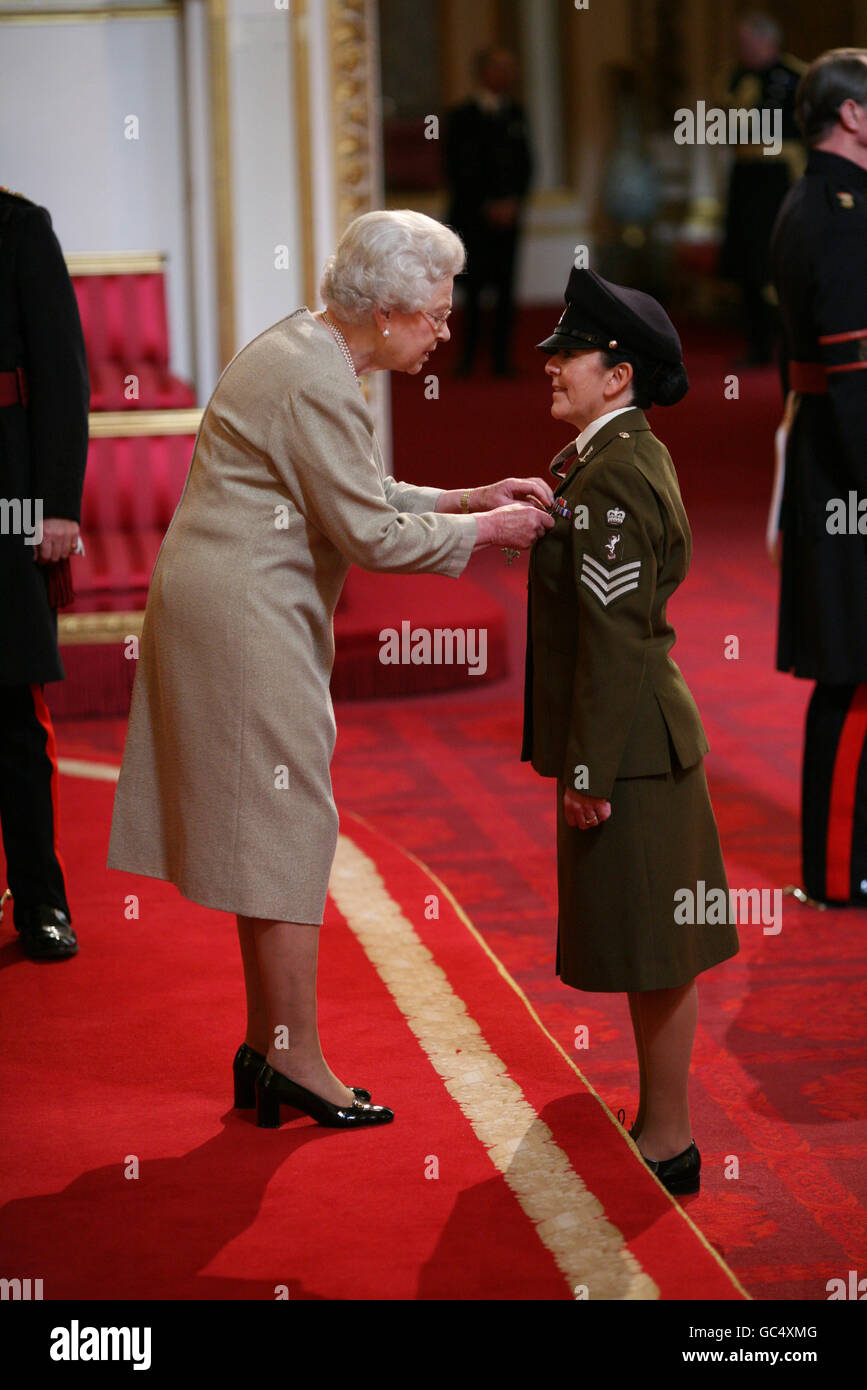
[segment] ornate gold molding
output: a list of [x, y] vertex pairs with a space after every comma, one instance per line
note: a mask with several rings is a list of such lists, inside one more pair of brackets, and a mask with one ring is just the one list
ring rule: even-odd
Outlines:
[[111, 5], [97, 9], [39, 9], [21, 8], [0, 10], [0, 23], [24, 25], [41, 24], [78, 23], [123, 19], [151, 20], [179, 16], [181, 11], [181, 0], [166, 4]]
[[229, 97], [227, 0], [208, 0], [209, 99], [215, 226], [216, 298], [218, 313], [219, 361], [222, 370], [235, 354], [235, 297], [231, 170], [231, 131]]
[[164, 253], [152, 251], [91, 252], [69, 253], [65, 255], [66, 266], [71, 276], [90, 276], [116, 274], [162, 273], [165, 269], [166, 257]]
[[313, 308], [319, 298], [314, 247], [313, 158], [312, 145], [312, 126], [310, 114], [310, 48], [308, 0], [295, 0], [289, 11], [290, 35], [294, 81], [295, 143], [298, 177], [298, 195], [301, 209], [298, 223], [302, 261], [302, 292], [304, 303]]
[[202, 408], [186, 408], [188, 409], [143, 410], [92, 412], [89, 416], [89, 435], [91, 439], [110, 437], [114, 438], [127, 437], [179, 435], [196, 435], [203, 413]]
[[99, 645], [121, 643], [128, 637], [141, 635], [144, 616], [144, 610], [129, 612], [101, 612], [77, 614], [59, 614], [58, 619], [58, 639], [60, 644], [67, 646], [93, 644]]
[[379, 200], [379, 157], [371, 133], [378, 127], [374, 118], [378, 106], [377, 85], [377, 18], [372, 0], [331, 0], [329, 16], [331, 59], [336, 223], [337, 237], [355, 217], [371, 209]]

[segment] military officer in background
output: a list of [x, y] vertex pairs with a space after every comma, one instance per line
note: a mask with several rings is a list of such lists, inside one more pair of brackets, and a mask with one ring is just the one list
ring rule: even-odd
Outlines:
[[807, 713], [802, 782], [802, 864], [806, 894], [815, 901], [867, 905], [867, 435], [867, 49], [837, 49], [821, 55], [806, 71], [797, 90], [797, 116], [810, 150], [805, 174], [786, 198], [773, 234], [772, 261], [784, 333], [789, 428], [779, 521], [782, 543], [777, 669], [816, 682]]
[[88, 443], [89, 380], [76, 297], [47, 210], [3, 188], [0, 192], [0, 493], [5, 507], [0, 546], [0, 817], [14, 921], [23, 951], [35, 960], [66, 959], [77, 951], [58, 845], [57, 770], [54, 731], [43, 693], [43, 683], [64, 678], [57, 642], [56, 607], [68, 600], [68, 558], [78, 546], [81, 499]]
[[514, 283], [525, 202], [532, 174], [532, 157], [524, 110], [513, 95], [518, 73], [516, 58], [508, 50], [492, 48], [475, 55], [478, 92], [449, 113], [444, 142], [445, 173], [452, 193], [446, 221], [461, 237], [467, 249], [467, 269], [458, 281], [464, 293], [464, 324], [459, 376], [472, 373], [479, 341], [482, 291], [490, 285], [496, 295], [491, 340], [493, 372], [499, 376], [512, 375], [510, 348], [514, 309]]
[[[651, 431], [643, 410], [653, 404], [674, 405], [689, 389], [677, 334], [663, 308], [647, 294], [608, 282], [589, 270], [572, 270], [566, 294], [567, 307], [553, 334], [540, 344], [552, 388], [552, 415], [579, 432], [551, 465], [562, 479], [554, 501], [555, 526], [533, 547], [530, 566], [523, 758], [541, 775], [557, 778], [558, 975], [577, 990], [628, 993], [640, 1068], [640, 1105], [631, 1134], [647, 1162], [672, 1193], [697, 1192], [701, 1159], [690, 1129], [687, 1085], [697, 1008], [695, 976], [738, 952], [738, 933], [728, 911], [728, 885], [702, 761], [709, 747], [694, 699], [669, 653], [676, 636], [666, 617], [666, 602], [687, 574], [692, 540], [670, 454]], [[707, 893], [724, 894], [723, 920], [677, 908]]]
[[771, 362], [778, 328], [770, 271], [769, 248], [774, 222], [787, 191], [804, 169], [805, 155], [794, 113], [796, 88], [806, 64], [781, 50], [781, 31], [774, 18], [756, 11], [743, 17], [737, 27], [738, 63], [725, 77], [718, 80], [720, 103], [726, 108], [779, 112], [781, 149], [770, 154], [764, 144], [746, 143], [736, 146], [729, 182], [725, 229], [719, 273], [740, 286], [747, 354], [743, 365], [759, 365]]

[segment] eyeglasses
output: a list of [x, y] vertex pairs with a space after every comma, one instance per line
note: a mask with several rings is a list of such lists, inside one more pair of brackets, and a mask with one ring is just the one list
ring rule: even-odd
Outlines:
[[439, 331], [447, 321], [452, 312], [451, 307], [443, 313], [438, 315], [433, 315], [424, 310], [419, 310], [438, 331]]

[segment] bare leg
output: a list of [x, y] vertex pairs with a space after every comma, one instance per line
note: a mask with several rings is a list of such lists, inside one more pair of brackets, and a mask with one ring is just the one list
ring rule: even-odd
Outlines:
[[[351, 1104], [355, 1098], [352, 1090], [341, 1083], [324, 1059], [318, 1034], [316, 980], [320, 926], [239, 917], [239, 933], [252, 935], [258, 962], [259, 985], [252, 971], [253, 998], [248, 992], [248, 1012], [256, 1020], [257, 1038], [268, 1045], [255, 1049], [265, 1052], [267, 1061], [273, 1068], [333, 1104]], [[267, 1036], [263, 1039], [258, 1032], [262, 1001], [268, 1016]], [[288, 1034], [288, 1047], [277, 1045], [283, 1041], [278, 1032]], [[245, 957], [245, 984], [248, 978]]]
[[640, 1096], [638, 1112], [632, 1128], [636, 1139], [640, 1136], [643, 1127], [646, 1105], [647, 1073], [645, 1047], [639, 1004], [639, 997], [637, 993], [632, 992], [627, 995], [631, 1014], [639, 1071]]
[[239, 916], [237, 920], [239, 940], [243, 966], [246, 998], [247, 1018], [245, 1038], [248, 1047], [264, 1055], [267, 1051], [271, 1035], [266, 998], [259, 968], [253, 920]]
[[634, 998], [645, 1052], [645, 1086], [640, 1114], [642, 1118], [640, 1150], [647, 1159], [662, 1160], [675, 1156], [688, 1147], [692, 1139], [688, 1097], [688, 1079], [697, 1018], [697, 987], [694, 979], [686, 985], [671, 989], [639, 992]]

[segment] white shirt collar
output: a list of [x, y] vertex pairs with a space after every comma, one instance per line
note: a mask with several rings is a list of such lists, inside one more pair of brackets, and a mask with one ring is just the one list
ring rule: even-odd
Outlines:
[[480, 107], [485, 111], [489, 113], [498, 113], [504, 106], [504, 99], [496, 94], [484, 88], [479, 88], [475, 94], [475, 98]]
[[612, 419], [626, 411], [636, 409], [631, 405], [613, 410], [598, 417], [585, 427], [577, 437], [576, 442], [576, 452], [580, 455], [590, 440], [602, 426]]

